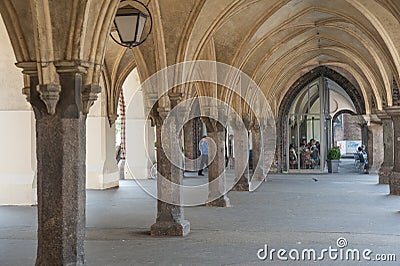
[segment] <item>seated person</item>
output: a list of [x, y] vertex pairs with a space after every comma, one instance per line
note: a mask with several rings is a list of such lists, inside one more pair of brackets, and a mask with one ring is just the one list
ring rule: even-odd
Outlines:
[[297, 168], [297, 153], [293, 144], [290, 144], [289, 149], [289, 156], [290, 168], [293, 169]]
[[308, 143], [302, 151], [302, 155], [303, 167], [301, 168], [305, 169], [308, 169], [312, 167], [311, 157], [311, 153], [310, 146], [309, 147]]

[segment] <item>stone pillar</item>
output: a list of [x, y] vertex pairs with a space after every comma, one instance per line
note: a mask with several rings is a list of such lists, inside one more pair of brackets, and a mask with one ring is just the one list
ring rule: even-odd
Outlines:
[[[178, 126], [176, 122], [177, 117], [171, 119], [169, 124], [167, 125], [168, 129], [162, 129], [163, 123], [167, 116], [168, 112], [160, 108], [158, 109], [159, 115], [154, 115], [153, 118], [156, 125], [157, 151], [157, 169], [158, 173], [157, 180], [157, 191], [158, 195], [157, 208], [157, 214], [156, 223], [151, 226], [151, 235], [156, 236], [186, 236], [190, 230], [190, 223], [184, 219], [184, 213], [181, 204], [181, 190], [178, 185], [183, 184], [183, 174], [180, 165], [174, 165], [169, 158], [176, 160], [173, 156], [179, 156], [180, 160], [183, 160], [181, 154], [174, 153], [173, 147], [179, 147], [179, 137], [177, 133]], [[172, 107], [176, 106], [181, 94], [177, 95], [170, 95], [170, 98]], [[163, 143], [162, 132], [172, 137], [165, 137], [166, 142], [172, 141], [168, 143]]]
[[[224, 126], [219, 122], [211, 118], [202, 118], [207, 128], [208, 136], [210, 138], [214, 141], [215, 144], [209, 142], [209, 164], [208, 170], [209, 192], [209, 199], [206, 206], [217, 207], [228, 207], [230, 203], [229, 199], [226, 194], [225, 162], [225, 144], [226, 130]], [[215, 154], [214, 159], [210, 158], [213, 154]]]
[[195, 159], [198, 157], [195, 151], [195, 147], [194, 144], [196, 139], [196, 133], [194, 130], [194, 126], [195, 120], [190, 120], [185, 124], [183, 128], [184, 136], [184, 147], [185, 161], [184, 165], [186, 171], [196, 171], [197, 167]]
[[381, 165], [383, 161], [384, 152], [383, 151], [383, 129], [382, 124], [374, 121], [371, 121], [369, 126], [368, 127], [368, 141], [367, 145], [368, 161], [368, 172], [371, 174], [378, 174]]
[[390, 116], [389, 116], [385, 113], [381, 113], [378, 115], [382, 122], [383, 130], [383, 139], [384, 157], [383, 162], [379, 170], [379, 184], [389, 184], [389, 178], [391, 173], [393, 169], [393, 123]]
[[248, 132], [245, 127], [242, 128], [236, 125], [233, 125], [234, 131], [234, 146], [235, 166], [234, 164], [235, 170], [235, 182], [237, 182], [232, 189], [234, 191], [249, 191], [249, 151]]
[[38, 206], [38, 240], [36, 265], [84, 265], [85, 211], [86, 199], [85, 182], [86, 166], [85, 162], [86, 148], [86, 116], [88, 109], [96, 98], [96, 94], [101, 90], [98, 86], [92, 86], [82, 87], [82, 74], [73, 70], [60, 73], [60, 84], [41, 84], [37, 86], [38, 82], [37, 76], [31, 76], [30, 101], [34, 109], [36, 121], [37, 186]]
[[391, 195], [396, 195], [400, 196], [400, 106], [393, 106], [395, 107], [390, 107], [386, 108], [386, 112], [391, 116], [393, 122], [394, 136], [393, 138], [394, 158], [393, 170], [389, 178], [390, 192]]
[[265, 180], [264, 171], [263, 169], [264, 165], [264, 158], [263, 141], [261, 133], [261, 130], [259, 126], [253, 126], [252, 129], [252, 151], [253, 167], [253, 171], [252, 176], [250, 181], [260, 182]]

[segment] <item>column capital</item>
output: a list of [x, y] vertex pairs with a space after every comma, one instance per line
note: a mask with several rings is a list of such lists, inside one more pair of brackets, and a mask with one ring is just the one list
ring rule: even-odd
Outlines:
[[167, 94], [169, 95], [168, 96], [171, 103], [171, 109], [175, 107], [182, 101], [184, 94], [180, 92], [171, 92]]
[[381, 122], [381, 121], [378, 115], [376, 114], [371, 114], [367, 115], [363, 115], [363, 117], [367, 124], [367, 126], [370, 126], [372, 122], [373, 125], [374, 124], [380, 124]]
[[249, 130], [251, 129], [253, 124], [253, 120], [252, 120], [250, 115], [245, 113], [242, 116], [243, 122], [246, 128]]
[[98, 98], [98, 94], [101, 92], [101, 88], [99, 85], [95, 85], [91, 84], [93, 85], [88, 85], [84, 86], [81, 93], [82, 93], [82, 100], [83, 104], [82, 111], [85, 115], [89, 113], [89, 110], [90, 108]]
[[164, 121], [167, 117], [170, 110], [166, 108], [160, 107], [156, 109], [158, 110], [156, 111], [154, 110], [150, 112], [149, 117], [149, 118], [151, 121], [152, 126], [161, 127]]
[[380, 110], [382, 111], [377, 111], [376, 115], [377, 115], [380, 120], [390, 120], [391, 118], [390, 114], [389, 116], [388, 113], [384, 110]]
[[252, 131], [260, 132], [261, 128], [261, 127], [258, 123], [254, 123], [253, 121], [251, 128]]
[[393, 106], [389, 107], [385, 107], [384, 109], [388, 115], [392, 117], [396, 117], [400, 116], [400, 106]]
[[16, 63], [16, 65], [17, 67], [22, 69], [22, 73], [28, 75], [37, 75], [38, 73], [37, 66], [37, 62], [33, 61], [29, 62], [20, 62]]
[[80, 112], [84, 115], [88, 114], [90, 108], [97, 99], [97, 94], [101, 92], [101, 88], [98, 84], [82, 82], [85, 78], [89, 64], [84, 62], [83, 61], [64, 61], [50, 62], [54, 64], [53, 79], [44, 79], [39, 77], [38, 68], [42, 68], [44, 63], [36, 62], [24, 62], [16, 63], [17, 67], [21, 68], [24, 75], [24, 87], [21, 92], [26, 96], [28, 101], [37, 112], [35, 114], [45, 114], [54, 115], [58, 113], [63, 117], [78, 117]]
[[220, 122], [212, 118], [208, 117], [199, 117], [206, 126], [208, 132], [220, 132], [224, 130], [226, 128]]

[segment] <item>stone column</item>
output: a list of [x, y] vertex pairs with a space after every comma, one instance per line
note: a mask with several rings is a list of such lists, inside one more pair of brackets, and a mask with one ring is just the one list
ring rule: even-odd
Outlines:
[[392, 107], [386, 108], [386, 112], [391, 116], [393, 122], [394, 136], [393, 138], [394, 158], [393, 170], [389, 178], [390, 192], [391, 195], [396, 195], [400, 196], [400, 106], [396, 106]]
[[[209, 190], [208, 201], [205, 206], [216, 207], [228, 207], [230, 203], [226, 193], [225, 162], [225, 142], [226, 130], [224, 126], [219, 122], [211, 118], [207, 117], [202, 117], [203, 122], [207, 129], [208, 137], [215, 143], [208, 143], [208, 157], [209, 162], [208, 171], [208, 188]], [[212, 158], [213, 154], [215, 154], [215, 158]]]
[[384, 157], [383, 162], [379, 170], [379, 184], [389, 184], [389, 178], [391, 173], [393, 169], [393, 123], [390, 116], [389, 116], [384, 112], [383, 112], [379, 114], [378, 115], [382, 122], [383, 130], [383, 139]]
[[264, 171], [263, 169], [264, 165], [264, 160], [263, 156], [264, 154], [263, 145], [263, 141], [261, 133], [261, 130], [259, 126], [253, 126], [252, 129], [252, 151], [253, 167], [253, 171], [252, 176], [250, 181], [260, 182], [265, 180]]
[[368, 159], [368, 172], [371, 174], [378, 174], [381, 165], [383, 161], [383, 134], [383, 129], [382, 124], [373, 120], [368, 127], [368, 141], [367, 145]]
[[248, 132], [245, 127], [240, 127], [234, 123], [233, 125], [234, 133], [234, 145], [235, 167], [235, 180], [237, 182], [232, 189], [234, 191], [249, 191], [249, 151]]
[[[159, 115], [153, 117], [156, 125], [157, 165], [158, 174], [157, 179], [157, 191], [158, 195], [157, 208], [157, 214], [156, 223], [151, 226], [151, 235], [156, 236], [186, 236], [190, 230], [190, 223], [184, 219], [184, 213], [181, 204], [181, 190], [178, 185], [183, 184], [183, 174], [180, 165], [174, 165], [169, 158], [174, 159], [173, 156], [179, 156], [180, 160], [182, 160], [181, 154], [176, 154], [175, 150], [171, 147], [178, 147], [179, 143], [178, 139], [177, 128], [176, 117], [170, 118], [169, 124], [167, 125], [168, 129], [162, 130], [163, 122], [166, 118], [168, 114], [166, 110], [159, 108]], [[180, 95], [174, 95], [176, 94], [170, 96], [171, 103], [172, 107], [176, 106]], [[171, 135], [163, 139], [167, 140], [163, 144], [162, 133]]]
[[185, 124], [183, 128], [184, 136], [184, 145], [185, 163], [184, 163], [186, 172], [187, 171], [194, 171], [197, 167], [197, 165], [195, 165], [195, 160], [197, 156], [195, 153], [194, 145], [196, 137], [196, 132], [194, 132], [194, 125], [195, 121], [194, 120], [190, 120]]
[[209, 156], [215, 154], [214, 159], [210, 162], [208, 170], [209, 192], [209, 201], [205, 206], [220, 207], [228, 207], [230, 203], [229, 199], [226, 194], [225, 162], [225, 142], [226, 130], [224, 126], [220, 123], [210, 118], [205, 118], [205, 123], [207, 127], [208, 137], [212, 139], [215, 143], [215, 145], [209, 144]]
[[86, 166], [85, 162], [86, 148], [86, 115], [91, 104], [97, 98], [96, 94], [101, 90], [98, 86], [92, 86], [82, 87], [82, 73], [71, 70], [64, 72], [60, 72], [60, 84], [41, 84], [37, 86], [38, 82], [37, 76], [31, 76], [30, 101], [34, 109], [36, 121], [37, 163], [38, 226], [38, 240], [36, 265], [84, 265], [85, 211], [86, 200], [85, 183]]

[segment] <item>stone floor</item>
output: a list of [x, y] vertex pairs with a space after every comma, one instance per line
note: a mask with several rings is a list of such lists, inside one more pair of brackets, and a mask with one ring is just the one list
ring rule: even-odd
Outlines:
[[[191, 233], [186, 238], [157, 238], [149, 236], [149, 228], [155, 220], [156, 201], [136, 185], [135, 181], [123, 181], [119, 189], [87, 192], [87, 235], [85, 244], [87, 265], [277, 265], [400, 265], [400, 197], [388, 196], [388, 185], [377, 185], [378, 176], [359, 174], [352, 170], [352, 160], [344, 160], [339, 174], [305, 175], [272, 175], [256, 192], [230, 192], [231, 208], [191, 207], [185, 208], [185, 216], [191, 223]], [[36, 207], [0, 207], [0, 265], [34, 265], [36, 248]], [[297, 250], [301, 253], [305, 250], [315, 249], [319, 258], [323, 249], [338, 248], [337, 243], [338, 238], [345, 238], [348, 245], [342, 249], [344, 254], [350, 249], [356, 249], [362, 252], [366, 249], [372, 250], [371, 258], [378, 254], [396, 254], [397, 262], [380, 262], [366, 261], [361, 257], [360, 261], [336, 259], [329, 259], [329, 253], [324, 253], [324, 260], [315, 262], [307, 260], [293, 261], [290, 257], [288, 261], [280, 261], [275, 253], [272, 261], [269, 256], [264, 262], [257, 258], [257, 252], [267, 245], [269, 250], [274, 249]], [[206, 182], [205, 177], [189, 177], [184, 181], [188, 183]], [[155, 181], [149, 180], [142, 183], [150, 189], [154, 189]]]

